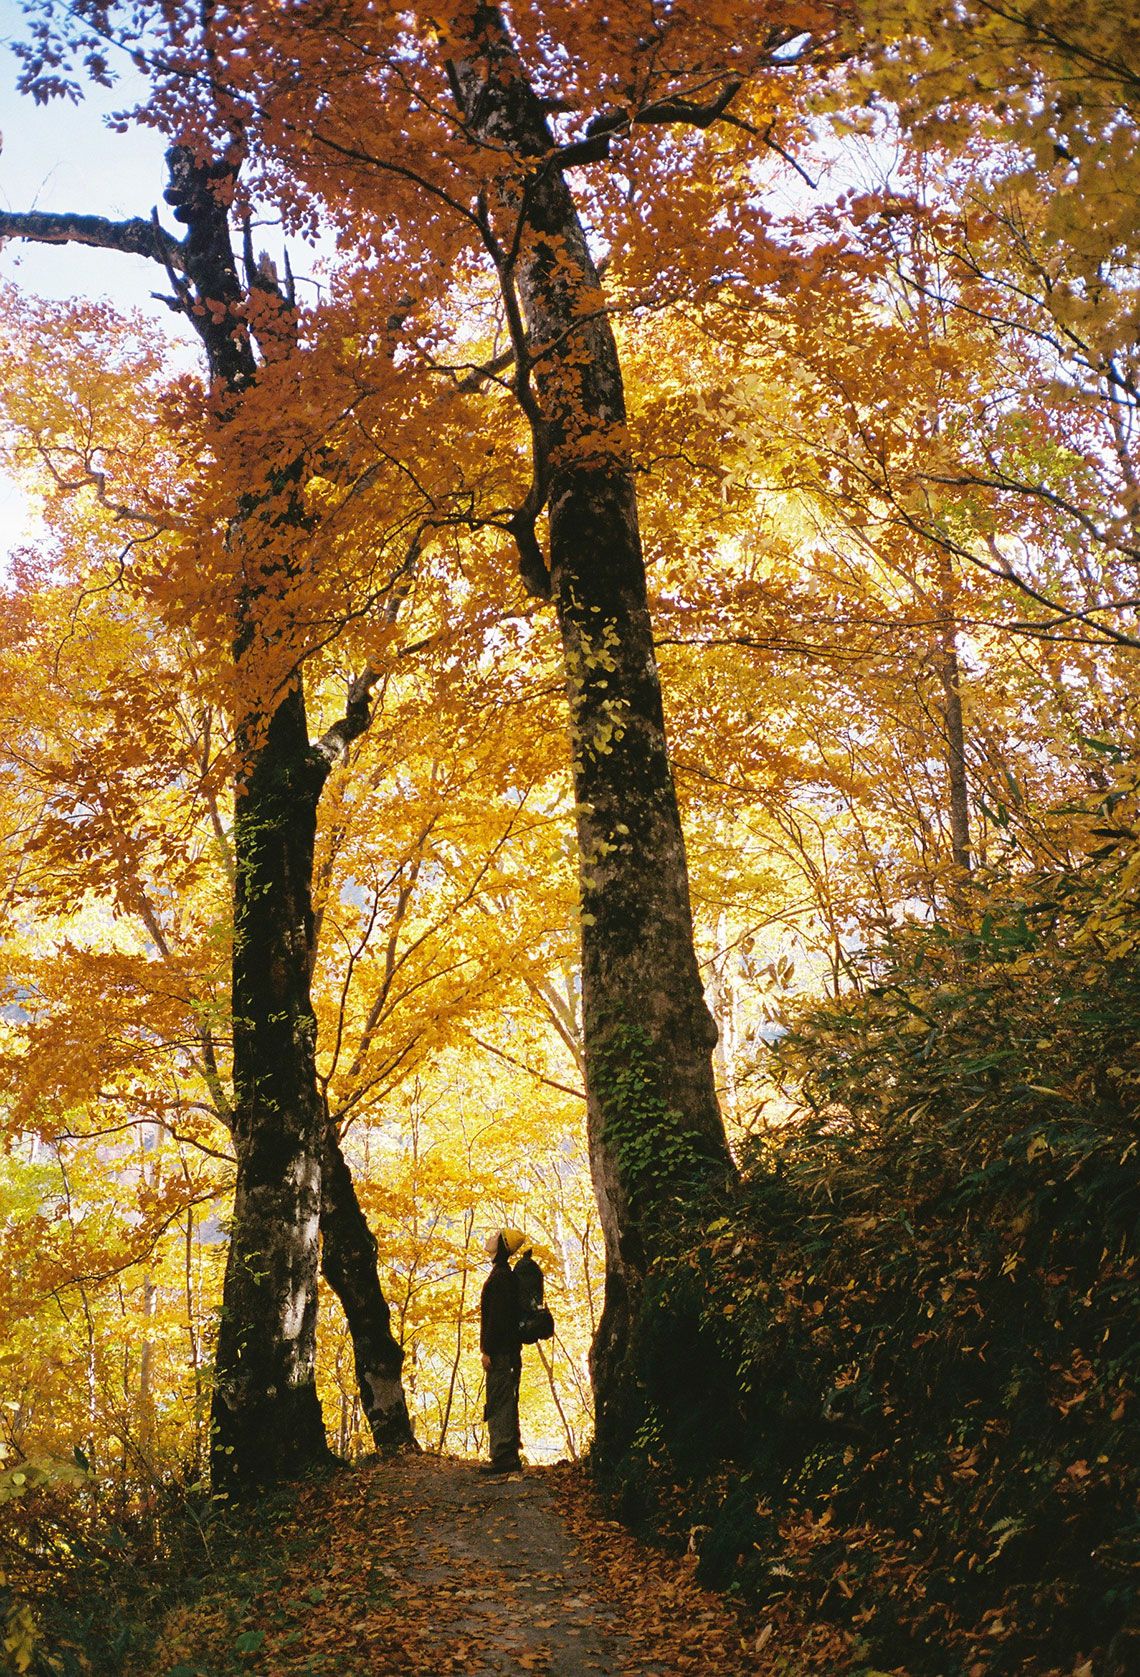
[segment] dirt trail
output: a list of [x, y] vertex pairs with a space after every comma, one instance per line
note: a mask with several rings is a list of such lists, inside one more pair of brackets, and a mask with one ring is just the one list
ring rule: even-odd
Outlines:
[[[552, 1677], [571, 1677], [590, 1672], [606, 1677], [626, 1673], [657, 1677], [665, 1668], [639, 1658], [635, 1642], [621, 1627], [619, 1607], [602, 1599], [583, 1550], [570, 1533], [556, 1503], [549, 1474], [530, 1470], [504, 1479], [483, 1477], [471, 1463], [445, 1459], [411, 1458], [383, 1474], [383, 1496], [391, 1512], [408, 1517], [407, 1579], [432, 1592], [431, 1669], [468, 1671], [472, 1677], [511, 1677], [522, 1671], [540, 1671]], [[404, 1569], [393, 1568], [393, 1588], [398, 1592]]]
[[266, 1538], [266, 1558], [259, 1564], [253, 1534], [249, 1573], [169, 1615], [158, 1659], [144, 1677], [224, 1677], [240, 1671], [327, 1677], [524, 1677], [659, 1677], [689, 1672], [729, 1677], [757, 1671], [754, 1637], [744, 1638], [725, 1603], [694, 1585], [691, 1564], [646, 1549], [587, 1504], [583, 1482], [564, 1469], [530, 1470], [502, 1479], [483, 1476], [473, 1462], [424, 1456], [364, 1465], [304, 1490], [290, 1524]]

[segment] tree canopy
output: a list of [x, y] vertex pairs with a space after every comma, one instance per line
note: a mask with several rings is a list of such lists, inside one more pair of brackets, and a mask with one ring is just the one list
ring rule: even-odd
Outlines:
[[[116, 121], [159, 131], [168, 147], [165, 199], [124, 219], [0, 210], [0, 237], [144, 256], [157, 289], [145, 318], [91, 297], [53, 304], [3, 284], [3, 465], [38, 501], [44, 534], [11, 553], [0, 599], [2, 1292], [3, 1468], [59, 1481], [4, 1563], [24, 1588], [35, 1554], [66, 1566], [76, 1473], [128, 1519], [152, 1519], [173, 1479], [243, 1495], [364, 1448], [479, 1451], [485, 1442], [475, 1330], [485, 1233], [522, 1226], [545, 1267], [558, 1337], [525, 1365], [523, 1431], [541, 1459], [584, 1454], [621, 1517], [691, 1544], [706, 1582], [837, 1620], [849, 1661], [943, 1672], [1124, 1672], [1134, 1645], [1134, 1586], [1126, 1581], [1135, 1452], [1135, 778], [1138, 514], [1135, 8], [975, 3], [486, 6], [42, 4], [27, 5], [19, 83], [34, 100], [80, 99], [130, 55], [145, 91]], [[173, 314], [196, 334], [195, 368], [163, 332]]]

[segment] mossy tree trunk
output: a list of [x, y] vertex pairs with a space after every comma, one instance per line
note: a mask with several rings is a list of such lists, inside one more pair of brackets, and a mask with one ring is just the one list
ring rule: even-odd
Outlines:
[[264, 1484], [319, 1464], [328, 1451], [314, 1382], [318, 1261], [346, 1311], [363, 1408], [378, 1449], [387, 1453], [414, 1444], [401, 1378], [403, 1351], [393, 1336], [377, 1270], [377, 1249], [317, 1083], [315, 1018], [309, 992], [316, 949], [312, 885], [318, 803], [332, 764], [368, 725], [370, 675], [352, 685], [344, 718], [315, 743], [309, 740], [302, 689], [298, 685], [277, 708], [238, 793], [235, 814], [236, 871], [233, 970], [233, 1131], [239, 1164], [231, 1243], [224, 1284], [212, 1418], [212, 1470], [215, 1483]]
[[[309, 996], [314, 938], [311, 887], [317, 803], [325, 772], [309, 745], [302, 685], [298, 679], [268, 717], [244, 713], [234, 720], [240, 760], [235, 791], [232, 979], [233, 1095], [230, 1113], [237, 1172], [215, 1362], [210, 1439], [211, 1478], [216, 1488], [245, 1491], [296, 1475], [327, 1460], [328, 1449], [315, 1381], [317, 1293], [324, 1115], [315, 1077], [316, 1024]], [[253, 343], [243, 323], [245, 297], [232, 247], [227, 206], [234, 183], [224, 163], [209, 165], [177, 145], [169, 151], [170, 183], [164, 197], [187, 228], [183, 249], [185, 279], [176, 291], [206, 350], [221, 425], [258, 375]], [[257, 565], [267, 581], [240, 594], [233, 655], [239, 667], [258, 653], [260, 612], [271, 569]], [[257, 487], [250, 486], [248, 520], [236, 523], [230, 539], [237, 554], [256, 523]]]
[[[550, 591], [557, 611], [570, 712], [579, 858], [584, 1036], [590, 1157], [606, 1248], [605, 1304], [592, 1351], [597, 1449], [603, 1459], [621, 1452], [633, 1423], [640, 1314], [647, 1271], [675, 1235], [676, 1202], [725, 1187], [733, 1171], [715, 1092], [712, 1059], [717, 1030], [705, 1002], [695, 956], [685, 849], [670, 764], [648, 602], [620, 364], [597, 273], [545, 114], [497, 7], [480, 6], [471, 13], [468, 55], [448, 65], [453, 91], [470, 136], [485, 147], [491, 175], [480, 207], [484, 240], [496, 264], [514, 337], [516, 392], [531, 422], [535, 444], [536, 489], [516, 523], [523, 574], [538, 592]], [[534, 533], [534, 514], [545, 502], [549, 519], [548, 579]]]
[[[309, 994], [313, 957], [312, 866], [318, 799], [333, 761], [368, 724], [368, 674], [352, 688], [344, 718], [319, 741], [310, 743], [299, 680], [268, 717], [248, 715], [235, 719], [241, 751], [234, 824], [233, 1099], [225, 1093], [208, 1030], [202, 1032], [203, 1065], [219, 1115], [234, 1133], [237, 1175], [217, 1351], [211, 1425], [211, 1474], [217, 1486], [243, 1490], [294, 1475], [328, 1455], [314, 1376], [319, 1261], [343, 1304], [353, 1337], [362, 1401], [379, 1449], [390, 1450], [414, 1443], [400, 1381], [403, 1352], [391, 1334], [376, 1266], [376, 1248], [318, 1091], [315, 1061], [316, 1025]], [[114, 222], [91, 216], [0, 212], [0, 234], [42, 243], [77, 243], [145, 256], [164, 267], [174, 294], [166, 300], [190, 319], [206, 351], [216, 418], [221, 428], [259, 375], [247, 322], [247, 298], [233, 249], [228, 213], [237, 163], [202, 159], [178, 144], [168, 151], [169, 185], [164, 197], [187, 232], [181, 240], [161, 230], [156, 218]], [[241, 599], [234, 648], [238, 663], [256, 653], [261, 595], [252, 589]], [[249, 273], [246, 281], [276, 295], [280, 341], [289, 341], [289, 303], [270, 278]], [[250, 485], [248, 527], [234, 526], [234, 551], [249, 538], [264, 487]]]
[[[267, 720], [247, 716], [237, 728], [244, 755], [236, 793], [233, 975], [233, 1133], [239, 1166], [216, 1360], [211, 1439], [212, 1478], [217, 1485], [256, 1486], [303, 1471], [328, 1456], [315, 1379], [318, 1267], [341, 1300], [352, 1336], [362, 1404], [378, 1448], [388, 1452], [414, 1443], [401, 1383], [402, 1350], [392, 1335], [376, 1265], [376, 1248], [317, 1084], [315, 1018], [309, 993], [316, 950], [312, 886], [318, 803], [331, 766], [368, 725], [371, 675], [368, 671], [351, 688], [344, 717], [315, 743], [309, 737], [300, 679]], [[169, 201], [187, 225], [187, 270], [200, 302], [214, 298], [225, 307], [193, 313], [213, 374], [228, 395], [237, 396], [257, 376], [251, 343], [241, 326], [240, 293], [224, 202], [211, 172], [172, 150]], [[253, 592], [241, 600], [235, 651], [239, 663], [257, 645], [259, 597]], [[277, 518], [290, 518], [291, 481], [278, 485], [287, 503]], [[278, 295], [282, 318], [290, 300]]]
[[216, 1486], [257, 1486], [292, 1476], [325, 1459], [327, 1447], [315, 1382], [317, 1288], [324, 1114], [315, 1078], [316, 1025], [309, 994], [312, 923], [310, 888], [317, 797], [300, 689], [278, 707], [237, 791], [235, 810], [235, 904], [233, 954], [233, 1132], [238, 1168], [216, 1356], [211, 1435], [212, 1478]]

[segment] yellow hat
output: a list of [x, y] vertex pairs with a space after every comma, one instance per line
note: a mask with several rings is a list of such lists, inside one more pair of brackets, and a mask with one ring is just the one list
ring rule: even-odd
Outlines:
[[484, 1246], [487, 1255], [493, 1258], [497, 1251], [500, 1238], [506, 1247], [508, 1255], [513, 1256], [522, 1248], [526, 1240], [524, 1233], [516, 1228], [503, 1228], [494, 1230], [487, 1236]]

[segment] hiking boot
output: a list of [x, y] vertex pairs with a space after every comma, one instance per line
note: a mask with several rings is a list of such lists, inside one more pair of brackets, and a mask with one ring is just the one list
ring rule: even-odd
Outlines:
[[502, 1476], [522, 1470], [522, 1462], [517, 1457], [513, 1461], [501, 1462], [491, 1462], [480, 1464], [479, 1472], [485, 1475]]

